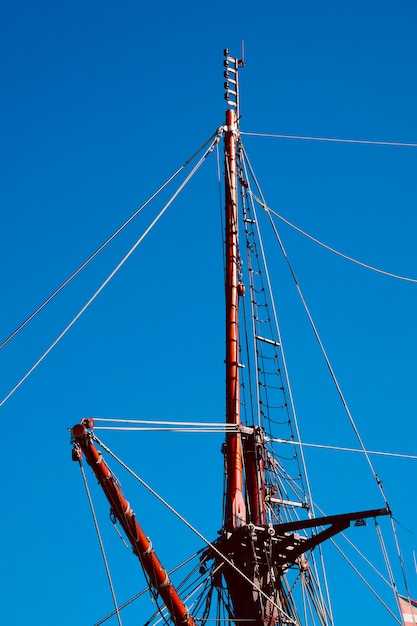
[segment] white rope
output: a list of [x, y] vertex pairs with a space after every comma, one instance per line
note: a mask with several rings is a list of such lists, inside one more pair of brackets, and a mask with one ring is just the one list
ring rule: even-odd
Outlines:
[[[157, 426], [153, 427], [129, 427], [95, 426], [94, 430], [107, 431], [150, 432], [194, 433], [198, 434], [219, 433], [227, 433], [240, 432], [238, 425], [226, 424], [217, 426], [214, 428], [207, 428], [204, 426], [197, 426], [192, 428], [180, 427], [161, 427]], [[417, 460], [417, 455], [410, 454], [368, 450], [339, 446], [303, 442], [270, 437], [266, 436], [264, 440], [274, 443], [293, 445], [300, 446], [345, 452], [374, 455], [389, 457]]]
[[[378, 488], [388, 510], [390, 510], [390, 508], [383, 484], [378, 475], [365, 446], [347, 402], [323, 344], [302, 291], [279, 234], [270, 212], [267, 211], [271, 226], [275, 235], [282, 253], [287, 263], [294, 280], [296, 288], [298, 292], [315, 336], [323, 356], [346, 413], [346, 414], [367, 462], [377, 484]], [[394, 518], [390, 514], [390, 519], [394, 541], [405, 586], [408, 588], [404, 562], [400, 547]]]
[[303, 140], [324, 142], [357, 144], [386, 146], [403, 147], [410, 147], [417, 148], [417, 143], [397, 142], [366, 140], [352, 139], [334, 138], [324, 137], [304, 136], [296, 135], [274, 134], [265, 133], [243, 132], [241, 131], [240, 135], [263, 137], [285, 139]]
[[231, 433], [236, 432], [241, 432], [235, 430], [229, 429], [225, 429], [217, 428], [219, 429], [189, 428], [179, 428], [157, 427], [115, 427], [107, 426], [109, 427], [101, 426], [103, 427], [96, 426], [94, 430], [105, 431], [117, 431], [160, 432], [187, 433], [207, 434], [208, 433], [223, 433], [227, 432]]
[[115, 609], [114, 615], [115, 613], [117, 616], [118, 622], [120, 626], [122, 626], [122, 623], [120, 615], [120, 611], [118, 606], [114, 588], [108, 563], [105, 551], [104, 546], [99, 527], [98, 522], [93, 503], [84, 469], [80, 460], [79, 465], [81, 471], [82, 477], [88, 500], [94, 523], [95, 528], [99, 543], [104, 564]]
[[[279, 342], [281, 346], [281, 354], [284, 372], [285, 380], [288, 392], [294, 426], [297, 438], [301, 440], [299, 421], [294, 399], [283, 341], [282, 342], [280, 327], [271, 282], [269, 275], [265, 252], [263, 245], [257, 216], [254, 203], [253, 208], [258, 236], [261, 246], [262, 255], [267, 277], [269, 293], [271, 299], [275, 326], [278, 333]], [[309, 475], [308, 472], [303, 447], [300, 445], [300, 453], [302, 469], [304, 473], [304, 479], [306, 483], [306, 489], [311, 507], [311, 514], [314, 515], [314, 501], [313, 501]], [[245, 162], [253, 178], [256, 187], [262, 198], [264, 198], [260, 185], [256, 177], [255, 173], [245, 149], [242, 144], [242, 152], [245, 158]], [[257, 200], [250, 188], [248, 190], [253, 200]], [[266, 205], [264, 200], [263, 205]]]
[[400, 280], [408, 282], [417, 283], [417, 279], [403, 276], [380, 269], [349, 256], [337, 250], [326, 244], [304, 231], [276, 212], [255, 196], [254, 198], [264, 209], [278, 218], [289, 226], [315, 243], [327, 250], [347, 260], [360, 266], [380, 274]]
[[282, 253], [287, 263], [295, 284], [298, 293], [318, 344], [330, 373], [332, 379], [349, 421], [357, 439], [359, 444], [363, 451], [370, 469], [373, 474], [385, 503], [388, 508], [388, 503], [382, 483], [379, 478], [368, 454], [359, 431], [349, 407], [338, 380], [314, 321], [295, 273], [285, 249], [282, 241], [271, 215], [268, 211], [268, 217]]
[[[132, 603], [149, 591], [149, 587], [146, 587], [119, 606], [119, 612], [125, 608]], [[186, 559], [181, 563], [166, 573], [170, 576], [182, 567], [187, 564], [191, 561], [198, 556], [201, 551], [199, 551]], [[94, 626], [99, 626], [115, 615], [116, 615], [116, 611], [113, 611], [94, 624]]]
[[205, 159], [217, 141], [217, 136], [210, 146], [194, 167], [190, 173], [144, 232], [98, 289], [72, 320], [42, 355], [11, 390], [0, 402], [0, 407], [4, 405], [5, 403], [25, 381], [33, 372], [71, 328], [97, 297], [128, 259], [156, 224], [182, 190], [202, 164]]
[[143, 203], [116, 231], [67, 278], [45, 301], [0, 344], [0, 351], [10, 341], [59, 293], [102, 251], [142, 212], [142, 210], [154, 200], [177, 176], [195, 157], [215, 136], [221, 136], [223, 132], [222, 126], [188, 159]]
[[[120, 418], [93, 418], [95, 421], [119, 423], [140, 424], [150, 425], [143, 427], [123, 427], [99, 426], [95, 425], [94, 430], [113, 430], [165, 432], [172, 432], [209, 433], [240, 432], [241, 428], [235, 424], [219, 423], [162, 421], [144, 420], [131, 420]], [[274, 443], [293, 445], [346, 452], [375, 455], [398, 458], [417, 460], [417, 455], [408, 454], [383, 451], [367, 450], [348, 447], [304, 442], [270, 437], [266, 436], [264, 440]]]
[[296, 441], [285, 440], [277, 438], [268, 438], [267, 436], [266, 440], [271, 442], [317, 448], [356, 453], [401, 458], [408, 459], [417, 460], [417, 455], [413, 455], [398, 453], [379, 451], [375, 451], [364, 449], [358, 449], [346, 447], [326, 445], [324, 444], [319, 444]]
[[[387, 508], [390, 509], [384, 487], [377, 473], [362, 439], [349, 407], [324, 346], [305, 299], [293, 268], [291, 264], [276, 226], [268, 209], [261, 190], [258, 184], [258, 190], [263, 200], [258, 202], [266, 209], [270, 223], [282, 253], [287, 263], [306, 313], [323, 356], [346, 413], [346, 414], [371, 471], [374, 477], [381, 495]], [[395, 522], [391, 514], [390, 519], [394, 542], [396, 547], [404, 582], [407, 589], [407, 583], [403, 557], [401, 553]], [[303, 450], [302, 445], [299, 450]]]
[[226, 424], [222, 422], [217, 423], [207, 422], [179, 421], [143, 420], [120, 418], [111, 418], [89, 417], [86, 419], [93, 419], [95, 423], [99, 421], [106, 422], [140, 424], [158, 425], [179, 426], [188, 426], [223, 427], [236, 429], [236, 424]]
[[331, 538], [331, 542], [359, 578], [369, 590], [387, 611], [393, 618], [397, 623], [401, 625], [401, 623], [396, 616], [384, 601], [358, 569], [333, 539]]

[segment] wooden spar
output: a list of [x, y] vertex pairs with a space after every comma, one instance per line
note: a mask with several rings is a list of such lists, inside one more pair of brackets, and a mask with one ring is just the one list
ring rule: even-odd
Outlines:
[[[239, 332], [238, 325], [240, 285], [238, 281], [238, 208], [237, 185], [237, 165], [236, 148], [237, 130], [236, 111], [229, 108], [226, 112], [226, 130], [224, 142], [225, 152], [225, 195], [226, 203], [225, 207], [226, 215], [225, 257], [226, 278], [225, 282], [226, 296], [226, 420], [228, 424], [240, 425], [239, 350]], [[246, 509], [243, 496], [243, 457], [241, 437], [240, 432], [228, 433], [226, 451], [227, 484], [225, 520], [226, 530], [230, 531], [246, 523]]]
[[186, 607], [181, 600], [166, 571], [153, 550], [151, 541], [147, 538], [137, 520], [134, 513], [119, 487], [113, 474], [92, 441], [91, 436], [84, 423], [75, 424], [71, 431], [75, 443], [73, 459], [81, 461], [81, 450], [92, 469], [109, 502], [112, 512], [121, 525], [152, 586], [160, 596], [170, 614], [175, 626], [196, 626]]

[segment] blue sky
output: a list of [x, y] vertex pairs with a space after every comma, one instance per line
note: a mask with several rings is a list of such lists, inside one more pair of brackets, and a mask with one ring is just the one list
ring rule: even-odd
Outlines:
[[[0, 247], [2, 307], [0, 338], [4, 339], [178, 167], [224, 122], [222, 49], [239, 56], [241, 39], [245, 40], [246, 66], [241, 73], [242, 131], [417, 143], [416, 2], [262, 2], [257, 6], [244, 0], [229, 10], [216, 0], [208, 4], [180, 1], [176, 3], [18, 2], [2, 7], [0, 24], [2, 149], [0, 190], [2, 243]], [[111, 609], [111, 600], [77, 466], [71, 463], [68, 428], [86, 414], [135, 418], [222, 421], [224, 414], [222, 262], [215, 161], [213, 157], [114, 280], [43, 363], [1, 408], [4, 438], [1, 460], [3, 483], [1, 530], [4, 597], [1, 622], [13, 626], [31, 623], [91, 625]], [[335, 257], [282, 224], [281, 235], [365, 443], [371, 449], [416, 454], [416, 285], [374, 274]], [[417, 148], [322, 143], [247, 137], [243, 140], [270, 207], [311, 234], [351, 256], [398, 274], [417, 277], [416, 228], [416, 182]], [[117, 434], [107, 442], [210, 539], [221, 525], [222, 484], [221, 435], [208, 438], [137, 434], [128, 437]], [[280, 282], [279, 311], [305, 441], [356, 446], [325, 371], [278, 250], [272, 268]], [[140, 234], [147, 220], [133, 224], [72, 285], [1, 351], [0, 397], [4, 398], [94, 292]], [[311, 451], [312, 484], [328, 513], [383, 506], [363, 462], [350, 456]], [[416, 461], [379, 458], [374, 462], [399, 525], [411, 591], [417, 596], [417, 576], [413, 564], [417, 533], [413, 492]], [[141, 491], [128, 496], [169, 568], [202, 545]], [[107, 523], [107, 506], [99, 505], [115, 565], [118, 594], [122, 601], [142, 587], [142, 575]], [[338, 626], [352, 623], [346, 612], [346, 589], [334, 584]], [[145, 604], [126, 615], [126, 624], [144, 622], [152, 611]], [[369, 598], [350, 586], [361, 611], [367, 615]], [[379, 615], [380, 624], [393, 624], [389, 616]]]

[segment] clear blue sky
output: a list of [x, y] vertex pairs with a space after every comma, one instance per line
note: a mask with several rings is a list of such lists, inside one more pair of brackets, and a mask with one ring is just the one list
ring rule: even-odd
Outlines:
[[[224, 122], [222, 49], [239, 56], [241, 39], [245, 40], [247, 65], [241, 74], [242, 123], [244, 131], [417, 143], [417, 4], [413, 1], [389, 2], [239, 2], [227, 10], [222, 2], [74, 2], [14, 2], [0, 10], [1, 100], [0, 250], [2, 307], [0, 339], [4, 339], [182, 163]], [[68, 428], [86, 414], [135, 418], [221, 421], [224, 415], [223, 310], [221, 249], [214, 158], [110, 285], [38, 369], [2, 407], [3, 443], [0, 463], [3, 479], [1, 527], [2, 581], [2, 623], [12, 626], [31, 624], [89, 626], [111, 609], [111, 600], [77, 465], [71, 463]], [[416, 454], [416, 286], [374, 274], [333, 256], [283, 225], [280, 232], [366, 445], [371, 449]], [[353, 257], [398, 274], [417, 277], [416, 148], [334, 144], [245, 137], [244, 142], [270, 206], [309, 233]], [[212, 540], [221, 524], [221, 435], [209, 438], [117, 434], [107, 443]], [[316, 364], [318, 352], [307, 332], [299, 305], [284, 278], [278, 302], [305, 441], [338, 445], [356, 445], [329, 382], [320, 382], [326, 367]], [[92, 294], [140, 234], [142, 223], [133, 226], [1, 353], [0, 397], [4, 398]], [[318, 502], [330, 513], [383, 506], [363, 464], [349, 456], [309, 454]], [[398, 523], [411, 589], [417, 597], [417, 575], [412, 564], [417, 532], [414, 497], [416, 461], [378, 458], [375, 463]], [[169, 568], [202, 545], [141, 491], [128, 496]], [[135, 561], [107, 529], [120, 601], [141, 588], [144, 581]], [[335, 573], [333, 580], [338, 626], [353, 623], [345, 608], [352, 600]], [[355, 621], [371, 616], [368, 600], [355, 590]], [[127, 614], [125, 623], [142, 624], [152, 612], [145, 604]], [[107, 507], [98, 504], [105, 529]], [[379, 624], [393, 624], [389, 616], [380, 616]]]

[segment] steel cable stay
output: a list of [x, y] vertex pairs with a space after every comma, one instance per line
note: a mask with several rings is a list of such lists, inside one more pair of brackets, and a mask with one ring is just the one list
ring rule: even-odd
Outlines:
[[383, 270], [354, 258], [326, 244], [300, 228], [279, 214], [268, 206], [261, 200], [254, 195], [254, 200], [258, 203], [268, 212], [272, 214], [286, 224], [310, 240], [327, 250], [344, 259], [364, 268], [383, 275], [392, 278], [406, 282], [417, 283], [417, 278], [408, 277]]
[[[286, 440], [278, 438], [272, 438], [266, 437], [265, 441], [270, 441], [274, 443], [285, 444], [293, 446], [301, 446], [334, 451], [380, 456], [413, 460], [417, 460], [417, 455], [381, 451], [377, 451], [366, 449], [352, 448], [340, 446], [313, 443], [301, 442], [293, 440]], [[94, 430], [107, 431], [132, 432], [166, 432], [186, 434], [212, 434], [240, 432], [242, 430], [232, 429], [223, 429], [219, 427], [218, 429], [196, 428], [186, 428], [142, 427], [101, 427], [97, 426]], [[290, 461], [292, 457], [283, 457], [280, 454], [280, 458], [285, 458]]]
[[[391, 511], [385, 490], [372, 462], [369, 454], [360, 434], [335, 373], [315, 324], [299, 283], [282, 242], [281, 238], [269, 212], [267, 212], [271, 226], [283, 255], [286, 261], [293, 279], [307, 316], [333, 381], [351, 426], [366, 459], [370, 470], [373, 475], [382, 497], [388, 510]], [[396, 549], [404, 584], [408, 597], [410, 596], [408, 583], [406, 575], [404, 562], [399, 543], [395, 520], [390, 513], [390, 519], [393, 537]], [[396, 602], [398, 602], [398, 597], [395, 591]]]
[[[386, 568], [397, 603], [398, 609], [401, 614], [401, 609], [399, 601], [398, 592], [391, 564], [388, 553], [380, 526], [375, 519], [375, 525], [378, 537]], [[407, 587], [406, 587], [409, 601], [410, 597]], [[400, 558], [402, 559], [401, 553]], [[414, 618], [413, 616], [413, 621], [415, 621]]]
[[82, 463], [80, 456], [78, 461], [90, 508], [92, 515], [95, 528], [104, 564], [109, 585], [115, 609], [114, 613], [117, 617], [119, 626], [122, 626], [120, 611], [117, 601], [110, 571], [105, 551], [103, 542], [100, 531], [96, 514], [84, 469]]
[[[368, 464], [376, 480], [384, 500], [387, 504], [387, 499], [384, 493], [382, 485], [372, 464], [367, 454], [367, 452], [342, 390], [323, 344], [316, 325], [315, 324], [293, 267], [289, 259], [278, 231], [269, 211], [267, 212], [272, 229], [283, 256], [287, 264], [295, 284], [296, 289], [298, 293], [318, 344], [330, 373], [331, 377], [336, 388], [350, 423], [362, 450], [367, 458]], [[260, 205], [267, 206], [258, 183], [257, 185], [258, 191], [261, 196]]]
[[216, 137], [191, 171], [156, 216], [153, 220], [118, 264], [75, 316], [33, 365], [7, 394], [3, 398], [0, 402], [0, 408], [11, 397], [40, 364], [66, 334], [89, 307], [135, 251], [149, 233], [162, 217], [173, 202], [188, 183], [204, 162], [207, 157], [212, 151], [219, 138], [216, 134]]
[[[121, 611], [149, 591], [148, 587], [144, 588], [125, 602], [119, 605], [119, 611]], [[173, 574], [189, 563], [201, 554], [202, 550], [192, 555], [176, 566], [168, 571], [169, 576]], [[116, 615], [116, 611], [113, 611], [94, 624], [94, 626], [100, 626], [108, 620]]]
[[292, 441], [276, 438], [271, 438], [271, 441], [278, 443], [317, 448], [325, 450], [331, 450], [345, 452], [356, 453], [381, 456], [414, 460], [417, 460], [417, 455], [372, 450], [329, 445], [296, 441]]
[[[252, 201], [251, 205], [254, 216], [254, 223], [261, 248], [261, 253], [266, 275], [268, 292], [272, 307], [275, 328], [277, 333], [286, 387], [288, 392], [289, 405], [291, 409], [291, 414], [293, 421], [297, 439], [301, 440], [298, 417], [295, 405], [285, 352], [281, 336], [280, 326], [278, 320], [278, 316], [274, 297], [265, 253], [255, 207], [250, 189], [250, 179], [252, 179], [262, 198], [262, 192], [256, 176], [245, 149], [241, 142], [241, 148], [245, 177], [245, 182], [247, 186], [247, 192], [251, 195]], [[306, 487], [308, 496], [311, 502], [313, 501], [311, 491], [306, 463], [303, 448], [300, 447], [301, 464], [306, 482]], [[314, 509], [310, 513], [314, 515]]]
[[[290, 434], [289, 443], [295, 439], [300, 439], [300, 433], [295, 405], [282, 341], [277, 312], [263, 240], [251, 191], [251, 179], [259, 187], [255, 174], [242, 144], [240, 144], [242, 159], [242, 178], [241, 183], [244, 190], [242, 202], [248, 213], [248, 217], [243, 217], [244, 224], [251, 223], [251, 227], [244, 229], [254, 236], [253, 243], [247, 244], [247, 248], [252, 252], [256, 245], [260, 248], [259, 257], [255, 252], [254, 257], [260, 260], [259, 270], [254, 273], [261, 275], [265, 273], [265, 285], [259, 288], [251, 283], [252, 300], [256, 302], [257, 311], [266, 311], [263, 315], [270, 328], [270, 334], [260, 337], [255, 328], [253, 334], [260, 345], [255, 347], [258, 363], [256, 371], [262, 372], [262, 385], [265, 389], [266, 395], [261, 402], [261, 415], [263, 420], [274, 423], [278, 421], [271, 418], [271, 409], [284, 409], [288, 417], [286, 422], [280, 421], [282, 425], [286, 423], [290, 428]], [[316, 580], [316, 590], [317, 598], [315, 606], [317, 610], [316, 614], [322, 624], [327, 623], [326, 612], [329, 619], [333, 622], [332, 609], [327, 584], [327, 578], [323, 560], [321, 563], [321, 577], [319, 574], [314, 556], [310, 557]], [[299, 465], [298, 478], [305, 482], [305, 487], [301, 490], [303, 495], [299, 500], [305, 504], [306, 496], [308, 503], [307, 510], [309, 519], [314, 518], [314, 502], [312, 497], [309, 478], [304, 455], [304, 449], [300, 446], [298, 455], [295, 449], [291, 460], [296, 460]], [[284, 403], [274, 407], [275, 402], [270, 403], [268, 390], [274, 389], [270, 376], [278, 372], [281, 377], [279, 361], [284, 373], [285, 386], [281, 378], [281, 387], [284, 395]], [[290, 485], [295, 480], [289, 477], [284, 480], [276, 475], [276, 484], [280, 484], [281, 491], [285, 494], [286, 484]], [[264, 344], [275, 347], [272, 356], [267, 354], [263, 349]], [[258, 299], [260, 294], [268, 293], [264, 304], [260, 305]], [[252, 311], [252, 315], [257, 324], [263, 324], [264, 320], [260, 321], [257, 312]], [[268, 361], [273, 362], [275, 367], [279, 365], [277, 371], [269, 371]], [[267, 312], [269, 305], [272, 309], [272, 315]], [[288, 512], [287, 521], [291, 521], [291, 516]], [[250, 254], [248, 254], [248, 264], [250, 264]], [[294, 426], [296, 437], [292, 431]], [[272, 456], [278, 458], [275, 452]], [[321, 547], [317, 546], [320, 554]], [[291, 501], [286, 502], [291, 506]]]
[[[209, 576], [204, 579], [201, 573], [201, 568], [206, 559], [202, 558], [197, 564], [188, 574], [182, 582], [176, 586], [177, 590], [182, 592], [182, 594], [187, 594], [184, 598], [184, 602], [188, 602], [202, 587], [210, 584]], [[149, 618], [144, 626], [151, 623], [157, 616], [159, 613], [160, 617], [153, 625], [156, 626], [162, 619], [166, 621], [168, 610], [166, 605], [158, 606], [158, 610]], [[200, 575], [196, 582], [191, 580], [197, 571], [199, 571]], [[195, 603], [190, 606], [190, 614], [193, 607], [196, 611]], [[202, 549], [197, 553], [192, 558], [202, 553]], [[158, 597], [155, 595], [155, 601], [158, 605]], [[172, 572], [180, 568], [176, 567]], [[200, 597], [203, 598], [203, 592]], [[187, 587], [187, 583], [189, 583]]]
[[417, 143], [407, 142], [395, 142], [379, 140], [368, 140], [354, 139], [340, 138], [320, 137], [297, 135], [280, 134], [264, 133], [260, 133], [241, 131], [241, 135], [261, 137], [268, 138], [287, 139], [311, 141], [338, 143], [355, 144], [400, 147], [406, 147], [417, 148]]
[[[280, 420], [281, 425], [286, 424], [290, 427], [290, 440], [295, 439], [291, 426], [296, 422], [295, 409], [291, 400], [291, 389], [286, 370], [285, 356], [282, 351], [282, 343], [274, 299], [261, 234], [258, 227], [256, 212], [252, 200], [249, 194], [250, 205], [247, 201], [248, 195], [245, 191], [250, 189], [248, 167], [243, 146], [240, 144], [242, 163], [241, 183], [244, 190], [242, 194], [242, 202], [244, 207], [243, 220], [247, 237], [248, 261], [251, 292], [252, 316], [253, 324], [252, 331], [255, 341], [253, 352], [256, 356], [257, 365], [255, 369], [258, 387], [263, 389], [262, 394], [262, 399], [258, 400], [260, 404], [260, 415], [262, 421], [277, 422], [271, 418], [271, 409], [283, 409], [287, 416], [286, 421]], [[269, 397], [275, 388], [275, 393], [279, 391], [283, 393], [283, 401], [278, 404]], [[286, 387], [283, 383], [278, 357], [280, 353], [285, 379]], [[270, 377], [278, 375], [282, 382], [273, 384]], [[298, 474], [308, 478], [303, 464], [304, 473], [299, 466]], [[264, 324], [268, 327], [267, 334], [259, 333]], [[254, 276], [259, 278], [259, 284], [255, 284]], [[286, 388], [290, 399], [289, 404], [286, 397]], [[267, 352], [264, 347], [270, 347], [271, 351]], [[268, 308], [272, 307], [272, 316]]]
[[4, 347], [28, 324], [79, 274], [134, 220], [195, 158], [206, 146], [207, 144], [215, 138], [220, 138], [225, 130], [221, 126], [198, 149], [134, 212], [122, 225], [99, 246], [74, 272], [59, 285], [53, 293], [49, 296], [0, 344], [0, 350]]
[[[329, 370], [332, 379], [338, 393], [346, 414], [370, 469], [373, 475], [381, 495], [385, 503], [388, 512], [390, 509], [385, 491], [372, 463], [370, 456], [363, 442], [334, 371], [308, 307], [295, 273], [284, 247], [283, 243], [271, 215], [271, 211], [267, 210], [267, 213], [272, 230], [279, 245], [282, 254], [287, 264], [294, 281], [296, 288], [325, 361]], [[408, 585], [405, 570], [404, 563], [399, 544], [395, 521], [391, 513], [390, 519], [393, 537], [398, 556], [404, 584], [409, 597]], [[265, 201], [262, 191], [247, 157], [247, 153], [243, 150], [244, 155], [249, 169], [261, 199], [260, 201], [251, 191], [247, 179], [244, 183], [253, 199], [267, 209], [268, 205]], [[300, 436], [298, 432], [298, 439], [301, 451], [303, 449]], [[394, 592], [398, 604], [398, 597], [395, 589]], [[259, 229], [259, 223], [255, 219], [257, 228]], [[298, 423], [294, 416], [295, 425]], [[306, 471], [306, 477], [308, 481], [308, 476]]]
[[[261, 245], [264, 262], [268, 278], [268, 286], [273, 308], [275, 324], [278, 334], [283, 365], [285, 376], [285, 381], [287, 386], [289, 397], [292, 417], [298, 441], [301, 441], [301, 437], [298, 418], [293, 396], [291, 383], [278, 322], [278, 317], [273, 296], [271, 284], [267, 268], [266, 260], [259, 223], [256, 213], [254, 201], [256, 197], [251, 190], [250, 179], [252, 179], [257, 190], [262, 199], [260, 203], [262, 206], [266, 204], [264, 198], [260, 185], [243, 144], [241, 142], [241, 149], [244, 160], [245, 176], [245, 186], [252, 202], [252, 208], [255, 218], [254, 220]], [[313, 501], [306, 462], [302, 444], [299, 446], [304, 476], [307, 484], [307, 488], [308, 498], [313, 508]], [[314, 507], [310, 512], [310, 516], [314, 516]]]
[[[358, 577], [390, 615], [397, 623], [401, 625], [402, 623], [371, 585], [366, 578], [346, 555], [334, 539], [331, 539], [331, 542], [339, 552], [343, 558], [352, 569]], [[391, 587], [395, 594], [396, 592], [395, 588]]]
[[[205, 593], [208, 593], [210, 590], [210, 579], [208, 578], [201, 582], [194, 588], [187, 593], [186, 590], [182, 589], [182, 585], [177, 586], [179, 590], [186, 594], [184, 598], [184, 602], [188, 603], [191, 598], [197, 593], [201, 592], [198, 600], [195, 601], [190, 607], [190, 613], [195, 611], [196, 613], [201, 607], [201, 605], [204, 601]], [[168, 610], [166, 606], [160, 608], [163, 614], [164, 618], [161, 616], [152, 626], [156, 626], [159, 622], [167, 616]], [[158, 613], [154, 613], [154, 614], [145, 624], [150, 624], [154, 620]], [[202, 586], [206, 588], [202, 592], [201, 590]], [[200, 566], [198, 565], [195, 569], [196, 569]], [[194, 617], [194, 621], [197, 621]]]
[[[93, 419], [95, 424], [94, 430], [108, 431], [157, 432], [188, 433], [206, 434], [210, 433], [241, 432], [252, 430], [247, 427], [238, 427], [234, 424], [178, 421], [141, 420], [133, 419], [89, 417], [84, 419]], [[276, 438], [266, 435], [265, 440], [267, 442], [283, 444], [294, 446], [299, 446], [344, 452], [406, 459], [413, 460], [417, 460], [417, 455], [409, 454], [349, 447], [308, 442], [291, 439]], [[132, 424], [132, 426], [97, 426], [96, 422], [106, 422], [115, 423]], [[140, 424], [144, 426], [133, 426], [133, 424]]]

